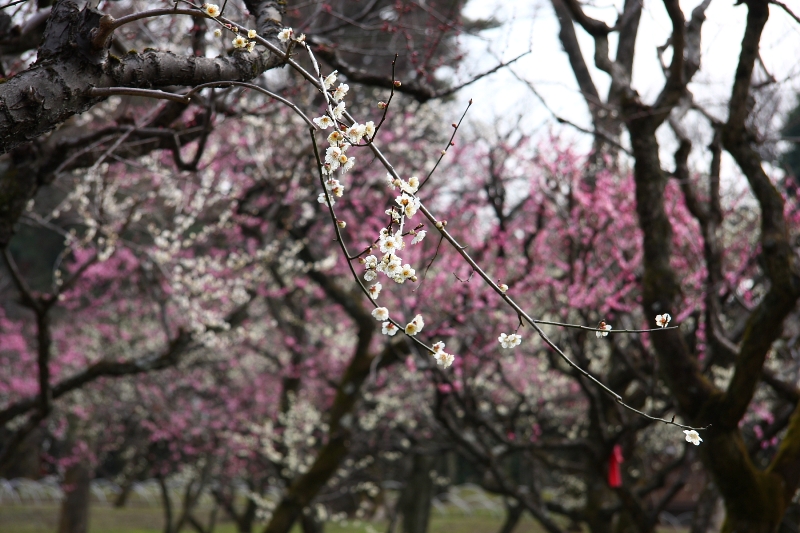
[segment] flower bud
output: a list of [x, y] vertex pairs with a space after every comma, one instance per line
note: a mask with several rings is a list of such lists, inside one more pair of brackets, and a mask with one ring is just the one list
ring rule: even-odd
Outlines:
[[378, 101], [377, 107], [380, 109], [386, 109], [388, 103], [381, 101], [379, 103]]
[[344, 229], [346, 226], [346, 222], [342, 220], [337, 220], [337, 225], [340, 229]]
[[401, 86], [401, 82], [399, 80], [395, 80], [393, 83], [395, 87], [399, 87]]

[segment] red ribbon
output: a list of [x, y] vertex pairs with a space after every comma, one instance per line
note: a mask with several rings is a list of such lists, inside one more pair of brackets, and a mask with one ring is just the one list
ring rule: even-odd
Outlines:
[[615, 488], [622, 486], [621, 470], [620, 466], [624, 459], [622, 453], [622, 447], [617, 443], [613, 448], [608, 460], [608, 483], [610, 487]]

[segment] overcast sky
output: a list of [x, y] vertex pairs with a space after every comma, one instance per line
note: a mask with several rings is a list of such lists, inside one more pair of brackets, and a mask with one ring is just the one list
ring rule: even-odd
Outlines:
[[[531, 48], [533, 53], [514, 64], [514, 70], [533, 84], [555, 113], [583, 126], [590, 127], [587, 110], [558, 39], [559, 25], [548, 0], [473, 1], [468, 3], [465, 14], [471, 18], [494, 16], [505, 23], [499, 28], [485, 32], [479, 37], [464, 37], [462, 43], [470, 53], [457, 75], [462, 79], [473, 73], [490, 68], [497, 63], [492, 54], [508, 60]], [[733, 0], [712, 0], [702, 32], [702, 66], [690, 87], [697, 100], [722, 119], [736, 66], [747, 12], [746, 6], [734, 6]], [[458, 96], [465, 101], [473, 97], [477, 105], [469, 115], [489, 113], [516, 117], [520, 113], [526, 114], [526, 123], [532, 126], [546, 124], [551, 116], [529, 91], [508, 72], [500, 72], [462, 91]], [[773, 4], [762, 42], [762, 57], [768, 69], [778, 80], [784, 80], [786, 108], [793, 103], [793, 93], [800, 88], [800, 25]], [[661, 1], [646, 0], [638, 37], [633, 79], [635, 87], [647, 102], [652, 102], [663, 84], [664, 79], [656, 54], [656, 47], [664, 44], [670, 32], [671, 24]], [[609, 78], [593, 67], [594, 42], [581, 28], [576, 28], [582, 49], [593, 72], [595, 83], [603, 95], [607, 90]], [[599, 0], [588, 13], [613, 25], [623, 1]], [[681, 0], [681, 5], [688, 18], [699, 0]], [[800, 0], [784, 0], [796, 13], [800, 13]]]

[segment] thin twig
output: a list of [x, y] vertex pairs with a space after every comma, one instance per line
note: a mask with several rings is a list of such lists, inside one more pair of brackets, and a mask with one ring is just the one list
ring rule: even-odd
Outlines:
[[534, 320], [534, 322], [538, 324], [558, 326], [568, 328], [579, 329], [589, 331], [612, 333], [642, 333], [666, 330], [674, 329], [678, 329], [680, 326], [674, 326], [660, 327], [649, 329], [600, 329], [574, 324], [556, 322], [540, 320]]
[[375, 128], [375, 132], [370, 140], [371, 141], [376, 138], [378, 132], [385, 121], [389, 108], [389, 106], [394, 96], [395, 82], [396, 81], [395, 76], [396, 62], [398, 58], [398, 54], [396, 54], [392, 62], [392, 80], [389, 99], [388, 99], [383, 108], [383, 114], [378, 124]]
[[529, 54], [533, 51], [529, 50], [524, 52], [506, 63], [501, 62], [494, 67], [478, 75], [463, 83], [440, 92], [434, 93], [433, 98], [442, 98], [451, 95], [483, 78], [496, 72], [501, 69], [509, 66]]
[[17, 0], [15, 1], [0, 7], [0, 10], [2, 10], [28, 1], [29, 0]]
[[416, 288], [411, 292], [415, 292], [421, 287], [423, 282], [426, 280], [427, 274], [430, 268], [438, 255], [441, 245], [444, 239], [444, 237], [440, 235], [440, 239], [438, 243], [434, 254], [430, 261], [426, 267], [425, 271], [424, 271], [422, 280]]
[[156, 90], [120, 87], [109, 87], [105, 88], [90, 88], [87, 94], [92, 97], [106, 97], [114, 95], [119, 95], [136, 96], [174, 101], [180, 103], [189, 104], [190, 100], [188, 97], [163, 91]]
[[260, 92], [286, 105], [296, 112], [313, 130], [319, 129], [308, 116], [294, 104], [285, 98], [262, 87], [251, 83], [236, 81], [222, 81], [220, 82], [211, 82], [199, 85], [195, 87], [184, 96], [189, 98], [198, 91], [211, 87], [221, 87], [238, 86], [248, 88], [255, 91]]
[[779, 1], [775, 0], [770, 0], [769, 4], [770, 3], [778, 6], [784, 10], [787, 14], [797, 22], [800, 23], [800, 17], [793, 12], [791, 10], [787, 5]]
[[458, 130], [474, 100], [470, 99], [462, 115], [457, 123], [453, 124], [453, 132], [444, 149], [440, 153], [440, 155], [436, 163], [426, 177], [421, 183], [418, 189], [417, 195], [421, 189], [429, 180], [445, 156], [450, 147], [454, 145], [453, 141]]

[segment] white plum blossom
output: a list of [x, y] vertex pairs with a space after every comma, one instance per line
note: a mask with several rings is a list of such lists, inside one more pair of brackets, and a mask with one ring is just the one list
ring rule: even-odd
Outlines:
[[400, 330], [394, 323], [387, 321], [382, 323], [382, 333], [386, 335], [393, 336]]
[[347, 93], [349, 89], [349, 85], [342, 83], [336, 89], [333, 93], [332, 97], [334, 101], [338, 102], [342, 100]]
[[383, 307], [378, 307], [371, 312], [372, 316], [377, 320], [382, 322], [387, 321], [389, 317], [389, 313], [387, 308]]
[[411, 244], [417, 244], [422, 241], [425, 237], [427, 232], [425, 231], [427, 230], [419, 230], [421, 231], [416, 231], [416, 233], [414, 237], [411, 242]]
[[447, 368], [453, 364], [454, 360], [454, 355], [444, 352], [445, 343], [441, 341], [435, 343], [432, 347], [434, 351], [433, 356], [436, 360], [438, 365], [443, 368]]
[[407, 324], [405, 328], [405, 333], [410, 336], [414, 336], [422, 330], [424, 326], [424, 322], [423, 317], [419, 314], [417, 314], [412, 321]]
[[218, 5], [214, 4], [204, 4], [201, 8], [209, 17], [215, 18], [220, 15], [220, 9]]
[[695, 430], [684, 430], [686, 443], [687, 441], [695, 445], [699, 445], [703, 440]]
[[379, 248], [383, 254], [395, 253], [399, 250], [402, 250], [404, 246], [402, 235], [399, 230], [393, 235], [381, 235], [379, 242]]
[[343, 147], [335, 146], [329, 146], [326, 150], [325, 162], [336, 166], [332, 169], [338, 168], [340, 155], [343, 155]]
[[668, 327], [667, 326], [671, 319], [671, 316], [667, 313], [666, 313], [662, 315], [657, 315], [655, 319], [658, 326], [662, 328]]
[[286, 43], [287, 42], [292, 38], [293, 34], [293, 29], [291, 28], [283, 28], [278, 34], [278, 38], [282, 43]]
[[344, 140], [344, 136], [338, 131], [335, 130], [329, 135], [327, 139], [329, 143], [333, 146], [337, 146]]
[[400, 258], [392, 253], [386, 253], [377, 265], [376, 270], [385, 274], [389, 277], [394, 278], [401, 268], [402, 263]]
[[325, 182], [326, 189], [327, 189], [333, 194], [338, 197], [343, 197], [344, 188], [342, 184], [335, 178], [329, 177]]
[[333, 108], [333, 115], [337, 120], [341, 120], [345, 111], [345, 102], [340, 102], [337, 106]]
[[454, 355], [447, 353], [443, 351], [436, 351], [433, 355], [437, 362], [437, 365], [445, 369], [452, 365], [455, 359]]
[[326, 90], [331, 88], [336, 81], [338, 71], [335, 70], [328, 76], [324, 79], [324, 85]]
[[415, 194], [418, 191], [420, 183], [418, 177], [411, 177], [408, 182], [398, 178], [396, 178], [389, 173], [387, 173], [387, 183], [391, 189], [400, 188], [400, 190], [411, 195]]
[[397, 278], [400, 276], [402, 268], [400, 258], [396, 256], [392, 256], [391, 260], [386, 263], [384, 268], [386, 275], [397, 281]]
[[364, 280], [367, 281], [371, 281], [375, 279], [377, 277], [377, 273], [373, 270], [367, 270], [364, 275]]
[[[325, 193], [320, 193], [317, 199], [317, 201], [321, 204], [326, 204], [326, 197]], [[335, 203], [335, 201], [333, 197], [329, 198], [330, 202], [330, 204], [332, 207]]]
[[375, 125], [373, 121], [368, 121], [364, 126], [364, 133], [367, 137], [371, 139], [374, 136], [375, 132]]
[[351, 143], [358, 144], [361, 140], [365, 134], [365, 126], [357, 123], [355, 123], [347, 129], [347, 136]]
[[401, 216], [394, 208], [390, 208], [385, 210], [385, 214], [391, 216], [393, 221], [400, 223]]
[[218, 28], [214, 30], [213, 35], [216, 37], [221, 37], [222, 35], [222, 30]]
[[604, 337], [608, 335], [608, 331], [612, 329], [612, 327], [610, 324], [606, 324], [603, 320], [599, 324], [597, 329], [604, 330], [606, 331], [596, 331], [596, 335], [598, 339], [599, 338]]
[[420, 206], [420, 201], [418, 198], [411, 196], [406, 193], [402, 193], [402, 195], [396, 198], [396, 203], [403, 209], [405, 216], [411, 218], [416, 213]]
[[415, 277], [415, 269], [412, 268], [409, 264], [405, 264], [402, 268], [400, 273], [404, 279], [410, 279], [414, 277]]
[[323, 115], [323, 116], [313, 119], [314, 123], [319, 127], [324, 130], [334, 125], [334, 121], [327, 115]]
[[254, 39], [257, 35], [257, 34], [256, 30], [250, 29], [248, 32], [248, 38], [250, 39]]
[[345, 163], [343, 163], [341, 168], [343, 173], [345, 173], [352, 169], [355, 163], [355, 158], [353, 157], [348, 157]]
[[256, 44], [256, 42], [255, 41], [251, 41], [247, 43], [246, 47], [248, 52], [253, 52], [255, 48]]
[[232, 41], [234, 48], [239, 49], [244, 48], [248, 45], [247, 39], [240, 35], [237, 35]]
[[500, 333], [502, 334], [497, 338], [503, 348], [507, 349], [511, 349], [515, 347], [521, 343], [522, 337], [515, 333], [508, 335], [504, 333]]
[[374, 301], [378, 297], [381, 291], [382, 287], [381, 283], [380, 282], [376, 282], [376, 283], [369, 287], [368, 290], [370, 296]]

